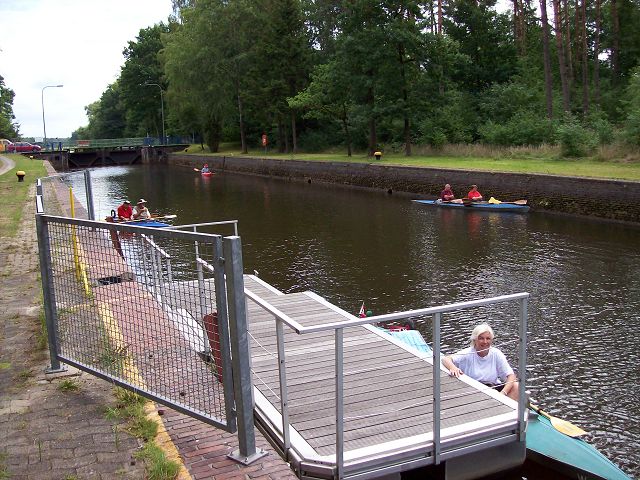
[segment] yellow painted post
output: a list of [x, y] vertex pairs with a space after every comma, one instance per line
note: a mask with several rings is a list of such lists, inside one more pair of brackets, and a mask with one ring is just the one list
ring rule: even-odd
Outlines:
[[[76, 226], [72, 224], [72, 238], [74, 257], [74, 262], [76, 270], [76, 274], [78, 281], [82, 282], [86, 295], [90, 296], [91, 293], [84, 263], [80, 259], [80, 248], [76, 232]], [[71, 218], [75, 218], [75, 205], [72, 187], [69, 187], [70, 207]]]
[[[71, 226], [72, 236], [73, 253], [74, 259], [74, 264], [76, 268], [76, 275], [79, 281], [81, 280], [80, 271], [80, 265], [78, 247], [77, 240], [76, 227], [77, 226], [73, 225]], [[69, 187], [69, 191], [70, 209], [71, 218], [75, 218], [75, 212], [74, 199], [72, 187]]]

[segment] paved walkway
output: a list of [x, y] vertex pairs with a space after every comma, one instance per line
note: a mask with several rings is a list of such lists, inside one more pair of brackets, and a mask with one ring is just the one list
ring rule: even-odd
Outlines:
[[1, 175], [10, 170], [14, 168], [15, 164], [15, 162], [11, 159], [5, 156], [1, 155], [0, 156], [0, 175]]
[[[15, 238], [0, 238], [0, 477], [13, 480], [112, 479], [145, 479], [144, 465], [133, 457], [140, 446], [139, 441], [125, 433], [122, 424], [106, 418], [105, 409], [115, 404], [112, 385], [85, 373], [65, 378], [78, 384], [76, 391], [64, 391], [59, 387], [63, 380], [46, 377], [44, 371], [49, 365], [48, 352], [37, 346], [40, 329], [40, 285], [33, 203], [34, 187], [24, 208], [22, 225]], [[183, 467], [178, 479], [229, 479], [258, 480], [295, 478], [288, 465], [275, 454], [261, 435], [257, 434], [257, 444], [270, 454], [246, 468], [227, 458], [227, 454], [237, 448], [237, 437], [209, 426], [162, 406], [152, 406], [151, 413], [160, 424], [160, 435], [156, 440], [170, 456], [181, 461]]]

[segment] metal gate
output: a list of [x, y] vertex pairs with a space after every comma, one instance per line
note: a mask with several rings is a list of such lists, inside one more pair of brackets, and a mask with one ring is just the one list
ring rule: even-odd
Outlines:
[[[39, 214], [37, 218], [40, 260], [51, 356], [53, 369], [59, 368], [62, 361], [230, 432], [236, 431], [231, 344], [238, 332], [229, 328], [228, 313], [236, 315], [235, 309], [228, 309], [225, 273], [231, 286], [238, 272], [233, 269], [235, 258], [240, 260], [240, 278], [242, 273], [239, 237], [222, 237], [218, 235], [114, 224]], [[226, 257], [232, 261], [223, 262], [223, 248]], [[231, 291], [230, 296], [244, 293]]]

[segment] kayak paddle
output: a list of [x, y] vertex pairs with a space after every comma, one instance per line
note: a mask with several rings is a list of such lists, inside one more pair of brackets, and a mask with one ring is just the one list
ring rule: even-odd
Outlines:
[[200, 172], [200, 170], [196, 168], [193, 168], [194, 171], [199, 172]]
[[527, 205], [528, 201], [526, 200], [514, 200], [516, 201], [508, 202], [500, 202], [503, 203], [519, 205]]
[[557, 430], [562, 433], [568, 436], [573, 437], [578, 437], [586, 434], [587, 432], [572, 423], [553, 416], [542, 410], [538, 407], [536, 405], [530, 404], [530, 408], [550, 421], [552, 426]]

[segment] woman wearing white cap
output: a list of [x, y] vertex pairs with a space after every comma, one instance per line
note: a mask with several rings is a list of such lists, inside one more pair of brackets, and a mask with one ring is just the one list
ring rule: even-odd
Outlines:
[[135, 206], [133, 216], [134, 219], [147, 219], [151, 218], [151, 215], [145, 204], [146, 204], [146, 200], [142, 198], [137, 202], [136, 208]]

